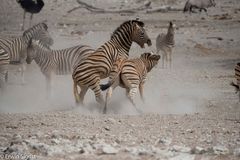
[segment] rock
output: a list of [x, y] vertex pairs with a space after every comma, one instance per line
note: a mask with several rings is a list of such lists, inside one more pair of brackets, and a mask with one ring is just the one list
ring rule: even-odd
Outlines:
[[110, 127], [109, 126], [105, 126], [104, 128], [106, 131], [110, 131]]
[[167, 145], [167, 146], [171, 144], [172, 140], [173, 139], [166, 137], [165, 137], [158, 139], [155, 143], [155, 145], [160, 144], [158, 143], [162, 144]]
[[108, 118], [108, 119], [104, 121], [108, 123], [115, 124], [116, 122], [116, 120], [112, 118]]
[[17, 134], [14, 134], [12, 139], [11, 142], [13, 144], [18, 144], [22, 143], [23, 139], [22, 141], [22, 136]]
[[196, 146], [197, 147], [193, 147], [191, 150], [191, 153], [194, 154], [201, 154], [206, 153], [206, 150], [204, 148]]
[[240, 148], [236, 148], [235, 150], [234, 148], [233, 154], [238, 157], [240, 157]]
[[191, 133], [193, 133], [195, 131], [191, 129], [187, 129], [186, 132]]
[[225, 155], [229, 154], [229, 149], [224, 146], [214, 146], [213, 149], [214, 154], [221, 155]]
[[171, 147], [170, 150], [171, 151], [179, 152], [186, 153], [191, 153], [191, 148], [183, 146], [179, 146], [175, 145]]
[[7, 138], [3, 137], [0, 137], [0, 146], [6, 146], [6, 145], [8, 142]]
[[51, 143], [54, 144], [59, 144], [60, 142], [60, 140], [54, 138], [54, 139], [51, 140]]
[[114, 154], [118, 153], [118, 150], [113, 147], [109, 145], [104, 145], [102, 148], [102, 153], [105, 154]]
[[40, 152], [40, 154], [42, 154], [46, 156], [46, 155], [50, 155], [49, 154], [48, 150], [49, 152], [49, 146], [43, 143], [40, 143], [35, 140], [37, 139], [29, 139], [24, 141], [27, 145], [28, 146], [32, 149], [38, 152]]

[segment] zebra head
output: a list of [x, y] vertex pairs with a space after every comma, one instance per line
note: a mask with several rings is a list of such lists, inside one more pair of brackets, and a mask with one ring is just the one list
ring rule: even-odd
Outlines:
[[175, 31], [176, 25], [172, 23], [172, 21], [169, 22], [168, 33], [174, 35]]
[[133, 31], [132, 40], [138, 44], [141, 48], [144, 48], [144, 44], [147, 43], [149, 47], [150, 45], [151, 47], [152, 43], [144, 28], [144, 23], [140, 21], [136, 20], [134, 20], [132, 21], [133, 27]]
[[32, 59], [35, 59], [39, 51], [45, 48], [48, 49], [50, 49], [45, 47], [44, 46], [41, 42], [40, 40], [31, 39], [28, 46], [27, 51], [27, 56], [26, 60], [27, 64], [32, 64], [30, 63], [34, 60]]
[[149, 52], [141, 54], [141, 57], [140, 58], [142, 59], [146, 66], [148, 72], [150, 72], [152, 68], [156, 66], [157, 65], [159, 60], [161, 57], [161, 56], [157, 54], [153, 54], [151, 51], [150, 53]]

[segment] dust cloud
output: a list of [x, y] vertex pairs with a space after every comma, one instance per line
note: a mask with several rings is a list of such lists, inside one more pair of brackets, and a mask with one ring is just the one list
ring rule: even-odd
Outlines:
[[[97, 114], [102, 113], [103, 107], [96, 103], [94, 93], [89, 90], [85, 97], [85, 106], [76, 106], [72, 90], [72, 80], [71, 75], [58, 76], [54, 76], [52, 83], [52, 88], [51, 97], [47, 99], [46, 88], [46, 81], [37, 64], [33, 62], [29, 66], [28, 64], [25, 76], [26, 83], [21, 86], [21, 78], [16, 66], [11, 67], [11, 72], [9, 72], [9, 80], [6, 93], [0, 97], [0, 112], [11, 113], [16, 113], [57, 111], [62, 110], [74, 110], [77, 112], [84, 114]], [[194, 80], [186, 81], [190, 75], [195, 70], [189, 70], [188, 66], [184, 68], [183, 67], [171, 69], [161, 69], [161, 59], [159, 63], [148, 75], [148, 79], [145, 85], [144, 92], [145, 102], [142, 102], [138, 93], [135, 98], [136, 106], [145, 113], [174, 114], [180, 114], [200, 112], [204, 110], [204, 104], [209, 97], [211, 92], [207, 86], [203, 84], [197, 84]], [[81, 38], [77, 37], [63, 37], [56, 33], [52, 33], [55, 42], [53, 48], [54, 49], [59, 49], [81, 44], [89, 44], [94, 48], [96, 48], [110, 38], [109, 32], [89, 32]], [[125, 89], [119, 88], [119, 87], [114, 90], [113, 95], [108, 106], [108, 114], [121, 114], [134, 115], [138, 113], [128, 100], [125, 94]], [[134, 44], [131, 50], [130, 57], [137, 57], [145, 51], [149, 51], [149, 47], [143, 50], [135, 44]], [[175, 66], [182, 66], [182, 60], [175, 60]], [[180, 59], [176, 54], [174, 59]], [[181, 73], [185, 70], [185, 74]], [[152, 47], [150, 50], [154, 50]]]

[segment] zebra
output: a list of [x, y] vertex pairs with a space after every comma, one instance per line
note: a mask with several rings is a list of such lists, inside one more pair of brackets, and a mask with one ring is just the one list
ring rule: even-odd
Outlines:
[[[96, 100], [99, 104], [104, 104], [104, 102], [100, 87], [100, 80], [108, 77], [109, 74], [115, 62], [119, 58], [127, 59], [129, 55], [129, 51], [132, 44], [132, 42], [136, 42], [142, 49], [147, 42], [148, 46], [152, 45], [151, 41], [146, 32], [144, 28], [144, 22], [137, 20], [128, 20], [123, 23], [115, 30], [111, 36], [110, 40], [105, 43], [97, 49], [84, 60], [82, 61], [74, 68], [72, 76], [73, 80], [73, 88], [75, 99], [77, 104], [83, 104], [84, 97], [86, 93], [89, 88], [94, 92]], [[79, 86], [81, 90], [78, 94], [78, 86]]]
[[85, 58], [91, 53], [95, 50], [86, 45], [80, 45], [64, 49], [58, 50], [53, 50], [49, 48], [42, 45], [40, 41], [32, 39], [30, 44], [27, 50], [27, 56], [26, 60], [27, 64], [29, 64], [34, 60], [40, 68], [41, 72], [45, 76], [47, 84], [46, 86], [47, 90], [47, 97], [49, 97], [51, 88], [52, 78], [53, 75], [64, 75], [71, 74], [75, 65], [81, 60]]
[[233, 82], [230, 84], [235, 87], [236, 91], [236, 93], [239, 92], [239, 103], [240, 101], [240, 62], [236, 64], [235, 69], [235, 75], [237, 82], [236, 84]]
[[183, 11], [184, 12], [185, 12], [189, 11], [190, 13], [193, 12], [191, 13], [195, 12], [191, 9], [195, 8], [198, 8], [200, 12], [203, 10], [206, 12], [207, 12], [207, 9], [206, 8], [214, 6], [215, 7], [216, 5], [215, 0], [188, 0], [185, 4]]
[[172, 65], [172, 50], [175, 44], [174, 36], [175, 34], [175, 24], [173, 24], [170, 20], [168, 29], [167, 34], [165, 34], [163, 33], [158, 35], [156, 39], [156, 45], [157, 53], [159, 53], [160, 49], [163, 53], [162, 54], [162, 68], [164, 68], [164, 63], [166, 60], [166, 68], [169, 64], [171, 69]]
[[10, 61], [8, 53], [0, 46], [0, 89], [4, 91], [5, 87], [5, 83], [7, 80], [7, 69]]
[[141, 113], [141, 111], [137, 108], [135, 103], [134, 101], [134, 97], [138, 90], [139, 89], [140, 94], [142, 101], [144, 101], [143, 92], [143, 87], [146, 81], [147, 75], [147, 73], [151, 71], [153, 67], [157, 65], [160, 58], [160, 55], [155, 54], [151, 53], [144, 53], [138, 58], [131, 59], [125, 60], [118, 60], [119, 64], [116, 63], [117, 67], [115, 68], [122, 68], [117, 70], [120, 70], [120, 72], [113, 69], [110, 74], [109, 78], [109, 82], [106, 84], [100, 85], [102, 91], [108, 89], [106, 96], [106, 99], [104, 109], [104, 113], [108, 112], [107, 111], [107, 105], [109, 100], [112, 95], [113, 90], [118, 86], [119, 86], [126, 89], [126, 94], [128, 98], [137, 111]]
[[25, 65], [24, 63], [27, 55], [26, 51], [28, 46], [31, 39], [34, 38], [41, 40], [45, 46], [51, 46], [53, 43], [53, 41], [49, 34], [47, 30], [48, 28], [46, 24], [44, 23], [39, 23], [25, 31], [24, 32], [22, 36], [13, 39], [5, 38], [0, 38], [0, 46], [6, 50], [9, 55], [11, 65], [12, 64], [21, 64], [21, 70], [22, 84], [24, 84], [24, 77]]

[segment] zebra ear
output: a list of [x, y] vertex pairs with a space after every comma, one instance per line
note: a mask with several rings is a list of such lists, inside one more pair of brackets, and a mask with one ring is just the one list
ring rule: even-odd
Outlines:
[[158, 61], [161, 57], [162, 56], [158, 55], [155, 54], [151, 56], [151, 59], [154, 60]]
[[170, 26], [173, 26], [173, 24], [171, 20], [169, 23]]
[[135, 23], [141, 27], [144, 27], [144, 24], [141, 20], [140, 22], [138, 17], [138, 20], [136, 17], [136, 20], [132, 20], [133, 23]]

